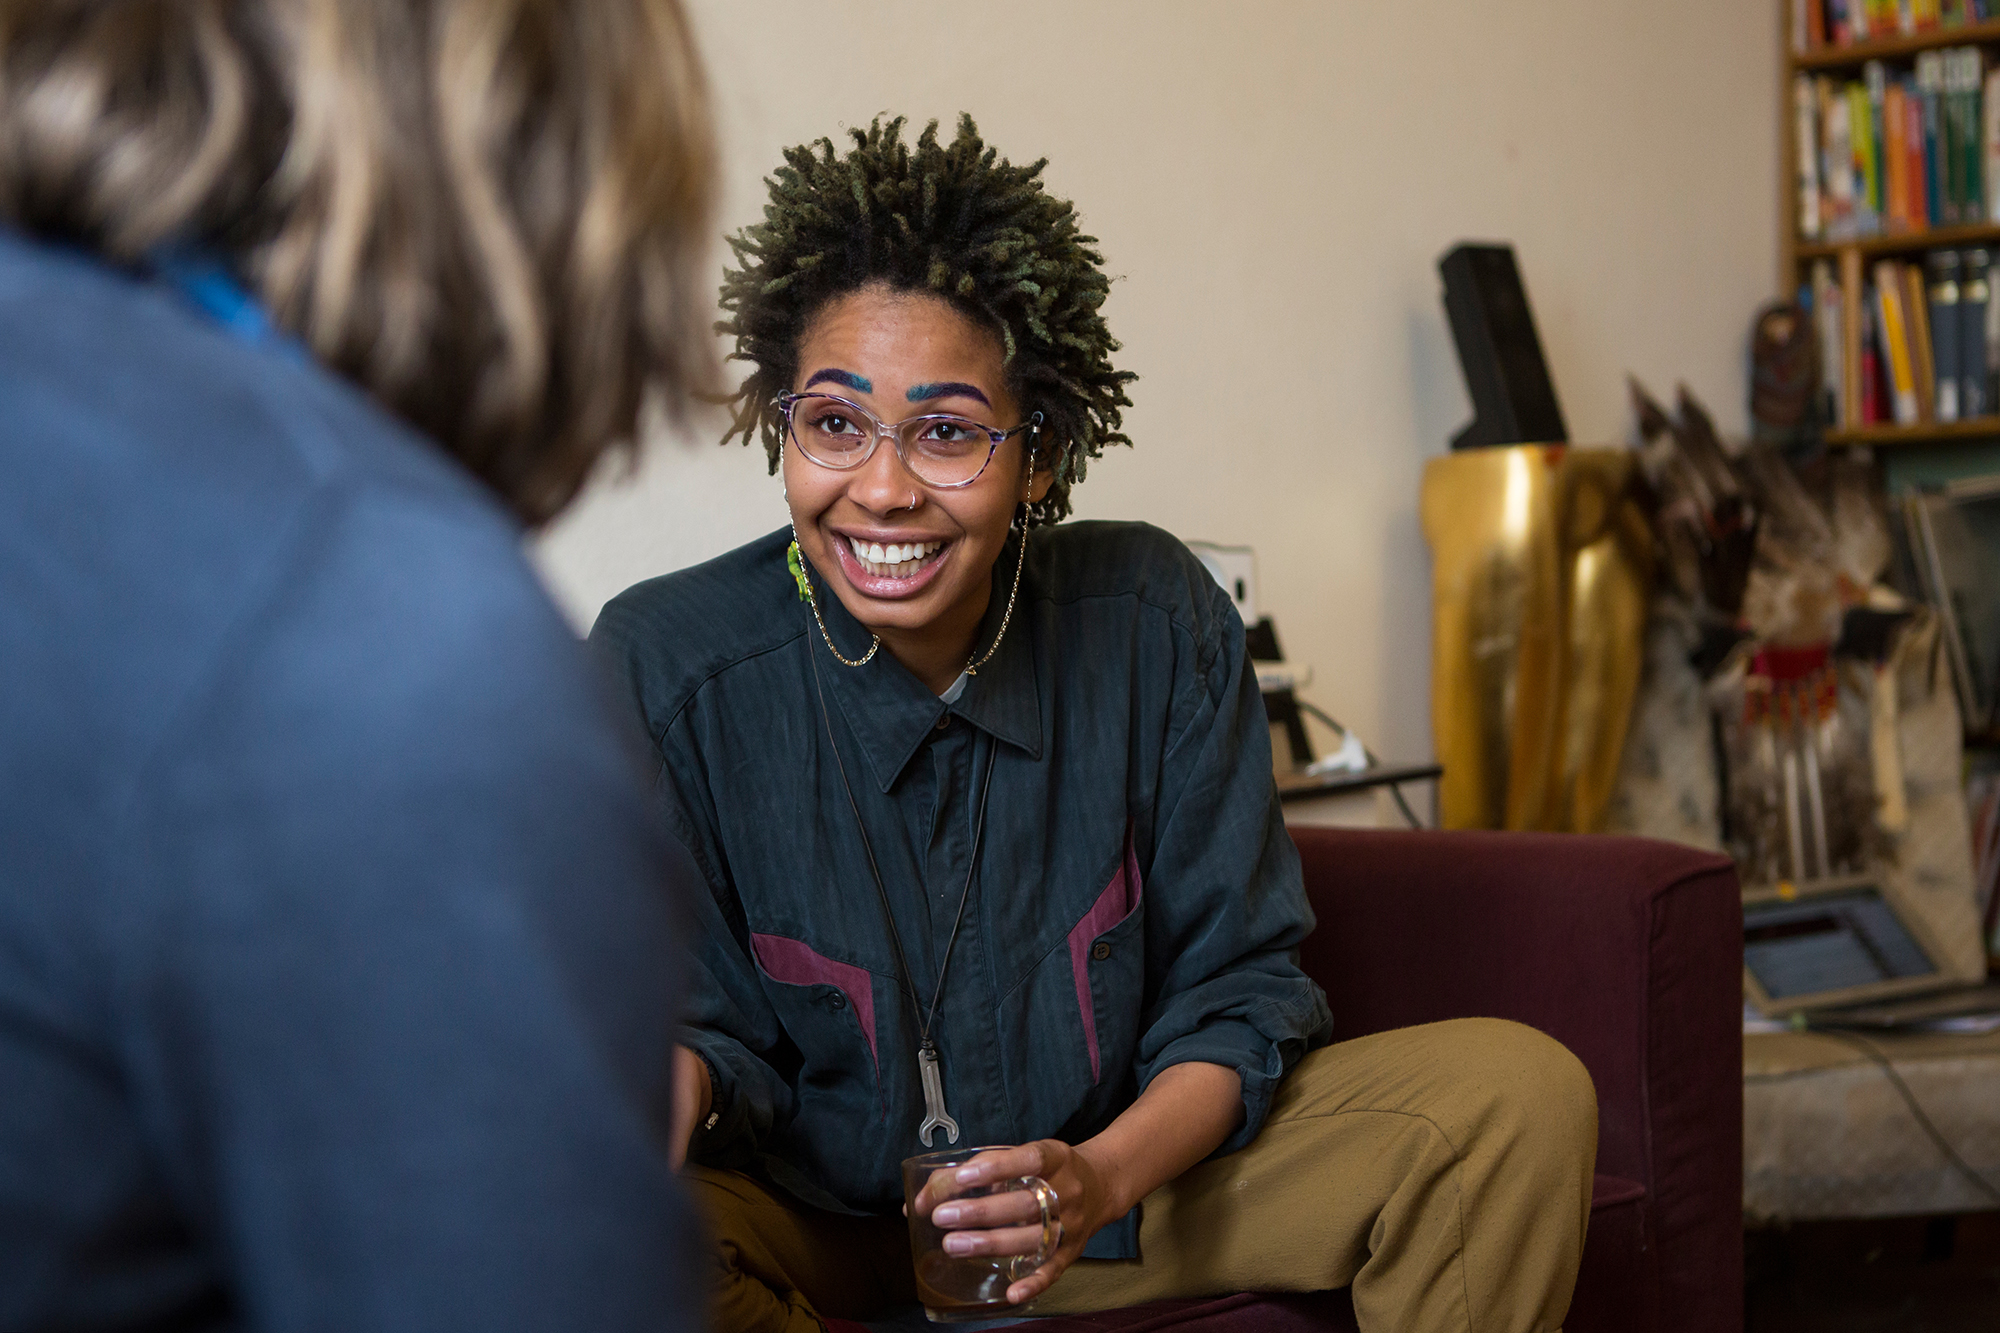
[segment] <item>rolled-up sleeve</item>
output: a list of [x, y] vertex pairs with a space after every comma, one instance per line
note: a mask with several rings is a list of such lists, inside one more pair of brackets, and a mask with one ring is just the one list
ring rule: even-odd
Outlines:
[[1177, 638], [1181, 657], [1172, 736], [1161, 773], [1150, 869], [1146, 876], [1148, 975], [1161, 979], [1144, 1012], [1136, 1073], [1142, 1090], [1162, 1069], [1183, 1062], [1205, 1062], [1236, 1069], [1242, 1081], [1245, 1122], [1216, 1152], [1233, 1152], [1258, 1134], [1279, 1080], [1307, 1049], [1330, 1041], [1331, 1019], [1321, 990], [1298, 968], [1297, 946], [1314, 927], [1296, 851], [1283, 825], [1272, 774], [1268, 725], [1239, 617], [1221, 590], [1211, 587], [1205, 614]]

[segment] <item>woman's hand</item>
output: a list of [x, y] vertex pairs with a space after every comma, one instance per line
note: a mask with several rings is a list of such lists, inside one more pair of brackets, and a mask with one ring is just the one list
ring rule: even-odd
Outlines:
[[673, 1100], [669, 1130], [670, 1167], [678, 1171], [687, 1159], [695, 1129], [709, 1114], [712, 1090], [707, 1063], [688, 1048], [678, 1044], [674, 1049]]
[[[984, 1153], [950, 1174], [960, 1190], [1016, 1177], [1039, 1176], [1057, 1197], [1061, 1229], [1058, 1248], [1038, 1269], [1008, 1287], [1008, 1303], [1020, 1305], [1044, 1293], [1080, 1254], [1091, 1234], [1129, 1210], [1086, 1149], [1050, 1139]], [[955, 1256], [1034, 1255], [1041, 1243], [1040, 1207], [1033, 1192], [1019, 1191], [939, 1202], [928, 1184], [914, 1202], [919, 1213], [929, 1212], [933, 1224], [947, 1233], [942, 1244], [946, 1253]]]
[[[1163, 1069], [1140, 1097], [1097, 1136], [1075, 1147], [1053, 1139], [982, 1153], [953, 1174], [958, 1187], [1038, 1175], [1057, 1193], [1063, 1232], [1058, 1250], [1047, 1262], [1008, 1288], [1007, 1301], [1017, 1305], [1043, 1294], [1079, 1256], [1090, 1235], [1126, 1213], [1144, 1197], [1214, 1151], [1244, 1119], [1240, 1077], [1234, 1068], [1190, 1061]], [[1040, 1246], [1040, 1209], [1032, 1192], [1018, 1191], [968, 1200], [944, 1200], [927, 1184], [913, 1204], [947, 1234], [945, 1252], [962, 1255], [1033, 1255]]]

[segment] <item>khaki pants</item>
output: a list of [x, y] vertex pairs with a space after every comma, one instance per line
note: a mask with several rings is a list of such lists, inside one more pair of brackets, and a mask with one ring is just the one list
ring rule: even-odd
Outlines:
[[[1588, 1217], [1596, 1136], [1595, 1098], [1589, 1076], [1564, 1047], [1531, 1029], [1499, 1020], [1467, 1019], [1377, 1034], [1312, 1052], [1284, 1079], [1263, 1130], [1247, 1149], [1194, 1167], [1144, 1200], [1138, 1261], [1079, 1260], [1037, 1304], [1037, 1314], [1086, 1312], [1169, 1298], [1246, 1291], [1311, 1291], [1349, 1286], [1362, 1330], [1552, 1333], [1567, 1313]], [[724, 1331], [816, 1333], [819, 1314], [860, 1319], [915, 1300], [903, 1218], [860, 1219], [819, 1213], [773, 1195], [745, 1175], [692, 1167], [690, 1181], [716, 1232], [720, 1265], [715, 1324]]]

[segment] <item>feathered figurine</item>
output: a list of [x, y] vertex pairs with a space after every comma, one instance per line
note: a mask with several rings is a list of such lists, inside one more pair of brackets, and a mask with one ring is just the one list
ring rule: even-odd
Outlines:
[[1643, 464], [1658, 503], [1656, 527], [1672, 582], [1704, 620], [1726, 626], [1737, 620], [1757, 538], [1759, 517], [1706, 415], [1683, 388], [1679, 396], [1680, 420], [1670, 417], [1634, 377], [1628, 381], [1639, 429]]
[[1775, 444], [1761, 442], [1735, 453], [1724, 447], [1708, 413], [1685, 387], [1679, 387], [1671, 416], [1634, 381], [1632, 389], [1642, 443], [1659, 506], [1655, 525], [1673, 583], [1701, 626], [1701, 645], [1693, 654], [1717, 717], [1724, 782], [1723, 832], [1749, 884], [1821, 878], [1858, 870], [1883, 852], [1876, 817], [1879, 791], [1870, 754], [1869, 693], [1862, 681], [1847, 682], [1834, 652], [1848, 610], [1869, 598], [1889, 549], [1875, 504], [1858, 480], [1834, 469], [1834, 522]]

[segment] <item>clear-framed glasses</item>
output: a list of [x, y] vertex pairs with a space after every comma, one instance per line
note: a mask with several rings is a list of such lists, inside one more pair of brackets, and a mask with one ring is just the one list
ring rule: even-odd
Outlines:
[[967, 486], [979, 478], [1002, 442], [1026, 431], [1033, 442], [1043, 417], [1038, 411], [1022, 424], [1003, 431], [955, 414], [930, 414], [911, 417], [892, 425], [883, 422], [865, 407], [835, 395], [784, 393], [773, 400], [786, 420], [788, 438], [809, 460], [832, 470], [852, 470], [868, 462], [881, 438], [890, 437], [905, 468], [928, 486], [947, 489]]

